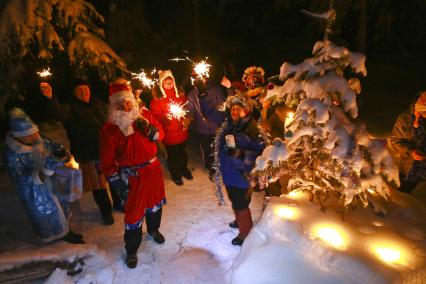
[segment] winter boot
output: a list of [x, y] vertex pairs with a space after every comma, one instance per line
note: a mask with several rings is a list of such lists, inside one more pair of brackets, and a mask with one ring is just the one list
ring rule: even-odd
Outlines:
[[102, 216], [102, 218], [104, 225], [110, 225], [114, 224], [114, 219], [111, 213], [107, 213], [105, 214], [101, 214]]
[[146, 221], [147, 229], [148, 234], [153, 237], [154, 241], [159, 244], [165, 243], [165, 239], [163, 235], [159, 232], [159, 228], [161, 223], [162, 212], [162, 208], [160, 208], [160, 209], [153, 213], [147, 213], [145, 217], [146, 217]]
[[229, 223], [229, 225], [230, 227], [234, 229], [238, 228], [238, 225], [236, 220], [235, 220]]
[[187, 168], [186, 168], [182, 171], [182, 175], [185, 179], [189, 180], [192, 180], [193, 178], [191, 171]]
[[75, 234], [74, 232], [70, 231], [61, 239], [64, 240], [66, 242], [73, 244], [84, 244], [83, 236], [79, 234]]
[[125, 230], [124, 238], [125, 244], [126, 254], [127, 252], [125, 261], [127, 266], [130, 268], [135, 268], [137, 265], [137, 251], [141, 243], [142, 239], [142, 228], [140, 227], [133, 230]]
[[127, 267], [132, 269], [136, 267], [137, 265], [137, 260], [138, 262], [137, 255], [135, 254], [127, 254], [126, 259], [126, 263]]
[[106, 189], [94, 189], [96, 190], [92, 190], [92, 194], [95, 201], [98, 206], [101, 213], [102, 218], [104, 225], [111, 225], [114, 223], [114, 219], [111, 213], [112, 213], [112, 208], [110, 200], [107, 193]]
[[172, 180], [176, 185], [181, 186], [183, 185], [183, 181], [181, 176], [175, 175], [173, 175], [171, 176]]
[[161, 244], [165, 242], [165, 237], [158, 231], [154, 232], [149, 233], [149, 235], [153, 237], [153, 239], [156, 243]]
[[239, 229], [239, 233], [237, 237], [233, 239], [231, 243], [234, 245], [238, 245], [241, 246], [249, 233], [253, 225], [251, 213], [249, 208], [248, 208], [241, 210], [237, 210], [235, 211], [236, 215], [236, 219], [238, 226]]

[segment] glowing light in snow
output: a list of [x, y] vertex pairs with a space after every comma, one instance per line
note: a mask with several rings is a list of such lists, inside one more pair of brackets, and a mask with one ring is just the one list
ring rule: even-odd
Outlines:
[[298, 199], [303, 197], [304, 195], [305, 194], [301, 191], [294, 190], [290, 192], [286, 195], [289, 197], [293, 199]]
[[401, 252], [393, 248], [387, 247], [377, 247], [376, 246], [375, 251], [379, 257], [379, 258], [388, 263], [395, 263], [401, 260]]
[[51, 76], [53, 74], [50, 72], [50, 68], [46, 68], [48, 69], [43, 69], [43, 70], [36, 73], [42, 78], [46, 78]]
[[316, 237], [318, 237], [325, 242], [333, 247], [337, 249], [342, 250], [346, 249], [346, 242], [347, 244], [346, 238], [342, 230], [336, 226], [330, 225], [319, 225], [314, 229], [314, 233]]
[[292, 112], [288, 112], [285, 120], [285, 127], [286, 127], [293, 122], [294, 118], [295, 118], [295, 114]]
[[298, 212], [297, 208], [296, 208], [289, 206], [284, 206], [286, 205], [277, 207], [275, 211], [276, 215], [280, 216], [281, 218], [293, 220], [299, 216], [299, 212]]
[[183, 108], [186, 104], [181, 104], [173, 102], [172, 101], [169, 105], [169, 112], [168, 114], [169, 118], [181, 119], [182, 118], [186, 115], [188, 111]]

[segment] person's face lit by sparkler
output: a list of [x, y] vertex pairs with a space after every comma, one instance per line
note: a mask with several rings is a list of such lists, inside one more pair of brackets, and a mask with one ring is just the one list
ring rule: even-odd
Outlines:
[[75, 88], [74, 92], [74, 96], [78, 99], [86, 103], [88, 103], [90, 100], [91, 92], [90, 94], [90, 89], [88, 85], [82, 84], [84, 85], [79, 85]]
[[168, 90], [173, 89], [174, 87], [174, 81], [171, 77], [167, 77], [167, 78], [163, 80], [162, 85], [163, 89]]
[[133, 108], [133, 102], [130, 100], [123, 100], [118, 102], [117, 102], [115, 106], [117, 110], [126, 112], [130, 112]]
[[241, 118], [245, 116], [245, 114], [244, 110], [240, 105], [236, 104], [232, 106], [230, 110], [231, 118], [233, 122], [238, 122]]

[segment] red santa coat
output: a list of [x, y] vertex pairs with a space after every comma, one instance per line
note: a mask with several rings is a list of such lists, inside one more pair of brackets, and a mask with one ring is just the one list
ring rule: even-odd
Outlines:
[[[134, 133], [128, 136], [124, 135], [116, 124], [108, 122], [102, 128], [100, 134], [100, 166], [102, 171], [107, 177], [121, 172], [134, 166], [144, 164], [142, 167], [136, 167], [135, 174], [127, 175], [129, 188], [129, 192], [125, 208], [125, 221], [126, 225], [134, 225], [141, 221], [146, 212], [162, 206], [165, 202], [165, 191], [163, 177], [160, 162], [156, 157], [157, 151], [157, 145], [149, 140], [144, 134], [133, 125]], [[161, 125], [147, 109], [143, 109], [142, 114], [150, 123], [159, 129], [159, 140], [161, 141], [164, 137], [164, 132]]]
[[166, 97], [160, 98], [153, 98], [150, 105], [150, 109], [152, 113], [155, 117], [162, 125], [165, 132], [165, 136], [163, 142], [166, 145], [173, 145], [180, 144], [184, 142], [188, 139], [188, 130], [184, 128], [182, 123], [182, 119], [179, 120], [175, 118], [169, 119], [169, 104], [173, 102], [177, 104], [183, 105], [187, 103], [186, 97], [181, 95], [177, 98], [175, 92], [172, 93], [174, 94], [170, 94]]

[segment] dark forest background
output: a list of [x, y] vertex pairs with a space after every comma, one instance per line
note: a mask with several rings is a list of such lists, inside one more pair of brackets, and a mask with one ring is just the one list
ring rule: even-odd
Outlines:
[[[213, 66], [212, 72], [218, 79], [225, 73], [233, 79], [238, 79], [246, 67], [253, 65], [263, 66], [267, 77], [278, 74], [280, 65], [285, 61], [295, 64], [310, 56], [313, 43], [323, 38], [324, 24], [301, 13], [302, 9], [320, 13], [328, 9], [329, 1], [318, 0], [175, 0], [168, 1], [98, 0], [92, 2], [106, 18], [105, 29], [108, 43], [123, 57], [130, 69], [135, 71], [142, 67], [172, 68], [179, 80], [189, 73], [189, 64], [171, 62], [167, 59], [183, 55], [182, 49], [188, 51], [193, 59], [203, 59], [206, 55]], [[364, 52], [367, 56], [368, 76], [362, 80], [363, 92], [358, 101], [360, 108], [360, 118], [369, 122], [370, 127], [381, 133], [388, 131], [398, 113], [408, 106], [412, 99], [421, 88], [426, 88], [424, 66], [426, 62], [426, 0], [333, 0], [337, 15], [331, 40], [352, 50]], [[237, 72], [232, 72], [232, 64]]]

